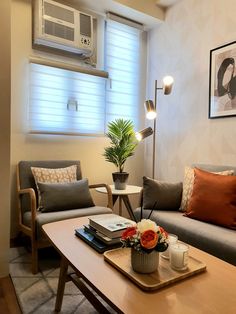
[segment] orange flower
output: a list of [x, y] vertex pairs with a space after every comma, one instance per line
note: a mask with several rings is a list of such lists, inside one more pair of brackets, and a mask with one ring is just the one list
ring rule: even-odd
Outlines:
[[123, 240], [125, 240], [135, 235], [136, 233], [136, 227], [129, 227], [122, 233], [121, 238]]
[[140, 241], [142, 246], [143, 247], [147, 249], [152, 249], [156, 246], [158, 241], [158, 237], [157, 233], [152, 230], [145, 230], [141, 235]]

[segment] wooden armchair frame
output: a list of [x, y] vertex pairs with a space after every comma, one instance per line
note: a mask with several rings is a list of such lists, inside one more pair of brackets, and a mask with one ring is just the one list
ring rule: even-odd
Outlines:
[[[18, 205], [19, 228], [21, 232], [30, 237], [31, 241], [32, 264], [32, 273], [35, 274], [38, 272], [38, 249], [46, 247], [51, 246], [50, 242], [46, 240], [38, 240], [36, 237], [36, 221], [38, 213], [37, 208], [37, 200], [35, 190], [32, 188], [21, 189], [20, 187], [19, 164], [17, 167], [17, 183]], [[30, 195], [29, 196], [30, 201], [31, 221], [31, 227], [27, 226], [23, 223], [22, 211], [21, 200], [22, 195], [26, 194]], [[105, 187], [107, 191], [108, 204], [107, 207], [113, 209], [113, 205], [111, 188], [106, 184], [100, 183], [102, 184], [95, 184], [89, 185], [89, 189], [94, 189], [100, 187]]]

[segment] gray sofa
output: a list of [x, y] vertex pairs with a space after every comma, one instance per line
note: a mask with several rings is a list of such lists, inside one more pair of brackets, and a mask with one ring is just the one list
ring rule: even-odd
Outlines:
[[[211, 254], [231, 264], [236, 265], [236, 230], [229, 229], [224, 227], [204, 222], [186, 217], [178, 210], [154, 210], [150, 218], [169, 232], [178, 235], [179, 239], [187, 243]], [[204, 170], [215, 172], [234, 169], [234, 175], [236, 175], [236, 167], [226, 166], [220, 166], [200, 164], [196, 164], [192, 165]], [[143, 218], [148, 218], [151, 210], [145, 209], [141, 212], [143, 213]], [[137, 208], [134, 212], [136, 219], [140, 220], [140, 208]]]

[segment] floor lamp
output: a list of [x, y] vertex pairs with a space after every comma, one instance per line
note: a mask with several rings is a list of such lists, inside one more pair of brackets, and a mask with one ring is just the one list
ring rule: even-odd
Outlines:
[[140, 141], [147, 137], [151, 135], [153, 135], [153, 144], [152, 173], [152, 177], [154, 180], [155, 173], [156, 153], [156, 127], [157, 107], [157, 91], [159, 90], [163, 90], [164, 95], [167, 95], [171, 93], [172, 88], [174, 80], [173, 77], [169, 76], [165, 76], [163, 79], [163, 86], [158, 88], [157, 84], [157, 80], [155, 80], [155, 87], [154, 104], [152, 100], [148, 100], [144, 102], [146, 113], [146, 118], [150, 120], [154, 120], [153, 125], [153, 129], [150, 127], [144, 129], [136, 133], [136, 138]]

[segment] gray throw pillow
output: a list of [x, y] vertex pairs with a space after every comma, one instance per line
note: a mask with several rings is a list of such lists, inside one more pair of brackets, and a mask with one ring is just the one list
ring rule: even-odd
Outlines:
[[41, 194], [41, 205], [40, 210], [43, 212], [61, 211], [64, 210], [84, 208], [95, 206], [91, 196], [88, 185], [88, 179], [82, 179], [82, 180], [66, 183], [42, 183], [38, 182], [39, 189]]
[[[176, 183], [172, 183], [154, 180], [150, 178], [143, 176], [143, 208], [145, 209], [166, 210], [178, 210], [180, 206], [181, 202], [182, 192], [182, 182]], [[155, 209], [154, 207], [155, 204]]]

